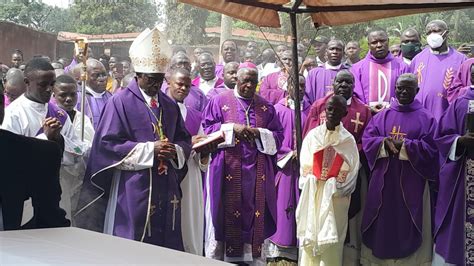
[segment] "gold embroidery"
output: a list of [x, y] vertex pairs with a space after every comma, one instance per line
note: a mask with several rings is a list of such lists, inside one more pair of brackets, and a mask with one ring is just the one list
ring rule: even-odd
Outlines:
[[265, 113], [268, 109], [264, 104], [261, 108]]
[[452, 67], [451, 67], [446, 70], [445, 77], [443, 83], [443, 87], [447, 90], [449, 89], [454, 76], [454, 72]]
[[355, 128], [354, 132], [357, 133], [358, 133], [359, 126], [363, 127], [364, 123], [363, 121], [360, 121], [360, 112], [357, 112], [356, 115], [356, 119], [351, 119], [351, 122], [355, 124], [354, 126]]
[[226, 105], [224, 105], [221, 109], [225, 112], [227, 112], [230, 108]]
[[231, 181], [233, 177], [231, 175], [227, 175], [226, 178], [228, 181]]
[[266, 178], [265, 175], [262, 175], [261, 177], [264, 182]]
[[235, 217], [238, 218], [239, 218], [240, 214], [241, 215], [239, 211], [235, 211], [234, 214]]
[[419, 84], [421, 84], [423, 80], [423, 77], [422, 72], [425, 67], [424, 63], [422, 62], [421, 62], [418, 67], [416, 73], [417, 71], [418, 83]]
[[255, 212], [255, 215], [258, 219], [261, 214], [258, 210]]
[[393, 126], [393, 128], [390, 134], [394, 140], [404, 140], [406, 135], [406, 133], [402, 133], [400, 129], [400, 127], [399, 125], [397, 130], [397, 126]]
[[312, 174], [312, 167], [309, 165], [304, 165], [303, 168], [303, 176], [308, 176], [306, 175]]

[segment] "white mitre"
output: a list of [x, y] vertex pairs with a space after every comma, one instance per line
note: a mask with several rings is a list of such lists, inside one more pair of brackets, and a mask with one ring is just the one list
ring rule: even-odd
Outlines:
[[169, 59], [172, 54], [172, 50], [164, 35], [156, 27], [151, 30], [147, 28], [134, 40], [129, 49], [129, 55], [134, 68], [135, 72], [140, 73], [165, 73], [168, 65]]

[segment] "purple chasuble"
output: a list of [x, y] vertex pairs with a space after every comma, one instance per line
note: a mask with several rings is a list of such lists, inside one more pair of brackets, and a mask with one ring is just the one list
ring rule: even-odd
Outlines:
[[[259, 251], [264, 240], [275, 233], [276, 211], [275, 172], [276, 168], [276, 156], [267, 155], [258, 151], [255, 142], [249, 142], [236, 138], [234, 147], [220, 149], [213, 154], [209, 170], [209, 193], [212, 219], [215, 230], [215, 240], [225, 242], [226, 248], [226, 257], [238, 257], [243, 255], [243, 243], [251, 244], [253, 257], [260, 257]], [[211, 99], [204, 113], [203, 125], [206, 134], [219, 131], [222, 124], [231, 123], [246, 124], [245, 110], [252, 104], [249, 110], [249, 120], [252, 127], [266, 128], [273, 133], [277, 150], [280, 146], [283, 138], [283, 129], [276, 114], [274, 107], [258, 95], [254, 96], [253, 100], [247, 99], [237, 99], [233, 91], [228, 91]]]
[[397, 78], [402, 74], [409, 72], [409, 66], [400, 59], [395, 57], [390, 53], [388, 53], [387, 57], [383, 59], [377, 59], [369, 52], [365, 58], [352, 66], [351, 71], [353, 73], [355, 80], [354, 92], [365, 104], [374, 105], [380, 103], [390, 103], [391, 99], [395, 97], [395, 87]]
[[456, 51], [454, 48], [450, 47], [448, 54], [436, 55], [431, 53], [431, 49], [427, 46], [421, 53], [414, 57], [411, 63], [411, 72], [417, 75], [418, 79], [418, 84], [420, 89], [417, 95], [417, 99], [422, 103], [424, 107], [432, 113], [434, 117], [438, 120], [449, 105], [447, 98], [454, 78], [455, 77], [460, 66], [466, 59], [465, 55]]
[[[96, 98], [90, 93], [86, 91], [86, 98], [85, 109], [84, 114], [90, 118], [93, 124], [95, 131], [98, 128], [101, 114], [108, 100], [112, 97], [111, 93], [107, 91], [103, 94], [101, 98]], [[78, 101], [76, 105], [76, 108], [81, 111], [81, 107], [82, 93], [80, 89], [78, 92]]]
[[225, 63], [219, 63], [221, 64], [216, 64], [215, 69], [215, 75], [220, 78], [223, 79], [224, 75], [224, 67]]
[[[216, 77], [218, 77], [214, 86], [214, 88], [209, 91], [206, 97], [208, 100], [212, 98], [210, 97], [215, 95], [215, 91], [212, 96], [211, 94], [210, 96], [209, 92], [210, 92], [214, 89], [219, 88], [223, 89], [224, 88], [225, 88], [224, 80], [218, 76]], [[198, 75], [192, 82], [192, 86], [196, 87], [197, 88], [202, 92], [202, 91], [200, 88], [200, 78]], [[204, 95], [204, 92], [203, 93]]]
[[[395, 259], [407, 257], [412, 254], [420, 247], [422, 242], [423, 196], [427, 180], [435, 180], [438, 174], [436, 145], [433, 138], [436, 127], [436, 121], [430, 113], [416, 100], [409, 105], [403, 106], [394, 101], [389, 109], [384, 110], [372, 118], [363, 135], [363, 148], [366, 155], [371, 173], [361, 228], [362, 232], [362, 242], [371, 249], [374, 256], [381, 259]], [[400, 160], [398, 156], [379, 158], [379, 153], [384, 143], [384, 139], [389, 137], [403, 141], [409, 160]]]
[[474, 58], [470, 58], [463, 62], [460, 67], [450, 89], [449, 89], [447, 97], [448, 97], [448, 101], [450, 104], [460, 96], [464, 95], [470, 86], [472, 85], [471, 80], [471, 67], [474, 63]]
[[75, 66], [79, 64], [77, 60], [75, 59], [77, 58], [73, 58], [73, 59], [69, 65], [64, 67], [64, 72], [72, 75], [72, 70], [73, 70]]
[[[201, 112], [202, 112], [207, 105], [208, 100], [202, 91], [197, 87], [193, 85], [191, 85], [190, 91], [188, 96], [185, 98], [184, 102], [187, 107], [190, 107]], [[164, 81], [161, 89], [163, 93], [167, 94], [168, 86], [168, 84]]]
[[328, 69], [324, 66], [319, 66], [310, 70], [306, 79], [305, 97], [311, 105], [316, 101], [328, 95], [333, 93], [333, 85], [334, 79], [336, 75], [339, 71], [343, 69], [347, 69], [346, 64], [341, 64], [340, 68], [336, 69]]
[[[464, 265], [464, 221], [465, 201], [464, 194], [465, 178], [466, 152], [463, 152], [458, 160], [452, 162], [448, 157], [453, 143], [459, 137], [465, 134], [466, 130], [465, 119], [468, 109], [468, 102], [474, 100], [474, 91], [470, 90], [463, 96], [461, 96], [452, 103], [440, 119], [438, 129], [436, 130], [435, 139], [440, 153], [442, 166], [439, 175], [439, 189], [437, 203], [437, 210], [435, 216], [435, 251], [444, 258], [447, 263], [459, 265]], [[469, 222], [474, 224], [474, 219], [471, 215]], [[470, 184], [471, 189], [474, 184]]]
[[232, 91], [233, 90], [226, 87], [228, 86], [223, 86], [225, 87], [217, 87], [210, 90], [207, 95], [208, 98], [211, 99], [217, 95], [218, 95], [224, 92], [228, 91]]
[[201, 125], [202, 119], [202, 113], [187, 106], [187, 110], [185, 122], [185, 126], [188, 131], [192, 137], [193, 136], [198, 135], [199, 129]]
[[[297, 247], [295, 213], [297, 204], [299, 197], [298, 181], [299, 173], [299, 168], [295, 160], [289, 160], [284, 168], [279, 168], [275, 178], [275, 185], [277, 192], [277, 216], [276, 233], [269, 239], [275, 244], [284, 247]], [[288, 106], [287, 97], [275, 105], [275, 109], [278, 117], [283, 127], [284, 138], [281, 147], [278, 152], [277, 159], [281, 159], [296, 148], [294, 117], [294, 110]], [[301, 117], [303, 124], [306, 118], [309, 111], [310, 105], [307, 101], [302, 101], [302, 108]]]
[[[103, 233], [106, 208], [110, 194], [111, 185], [114, 174], [118, 171], [115, 167], [123, 161], [139, 143], [153, 142], [159, 139], [159, 135], [154, 129], [161, 116], [164, 135], [173, 143], [183, 148], [186, 159], [190, 156], [191, 138], [185, 127], [178, 106], [167, 96], [160, 91], [158, 93], [159, 108], [148, 108], [135, 78], [130, 82], [128, 87], [114, 95], [106, 105], [104, 109], [101, 121], [95, 135], [80, 197], [78, 211], [75, 217], [79, 227]], [[119, 172], [117, 205], [116, 206], [113, 234], [120, 237], [144, 242], [178, 250], [183, 250], [180, 220], [180, 202], [181, 196], [180, 184], [186, 173], [186, 166], [181, 170], [176, 170], [169, 161], [165, 162], [168, 167], [167, 174], [159, 175], [158, 170], [159, 161], [155, 161], [153, 167], [140, 170], [124, 170]]]
[[286, 85], [287, 81], [287, 77], [282, 71], [278, 71], [270, 74], [266, 76], [260, 84], [259, 93], [260, 96], [265, 99], [269, 102], [274, 105], [278, 103], [279, 101], [287, 96]]

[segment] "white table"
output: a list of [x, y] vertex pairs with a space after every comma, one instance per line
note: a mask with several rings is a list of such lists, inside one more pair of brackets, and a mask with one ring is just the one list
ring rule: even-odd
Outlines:
[[156, 246], [77, 228], [64, 228], [25, 230], [0, 232], [0, 265], [106, 265], [221, 265], [230, 265], [223, 262], [210, 259]]

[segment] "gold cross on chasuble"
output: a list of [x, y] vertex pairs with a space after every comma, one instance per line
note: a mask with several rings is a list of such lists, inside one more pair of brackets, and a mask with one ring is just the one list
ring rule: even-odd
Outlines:
[[364, 125], [364, 121], [360, 121], [360, 112], [357, 112], [356, 115], [355, 119], [351, 119], [351, 122], [355, 124], [354, 126], [355, 128], [354, 132], [357, 133], [358, 133], [359, 126], [363, 126]]
[[400, 127], [400, 126], [393, 126], [391, 133], [390, 131], [390, 136], [395, 140], [404, 140], [406, 135], [406, 133], [402, 133]]

